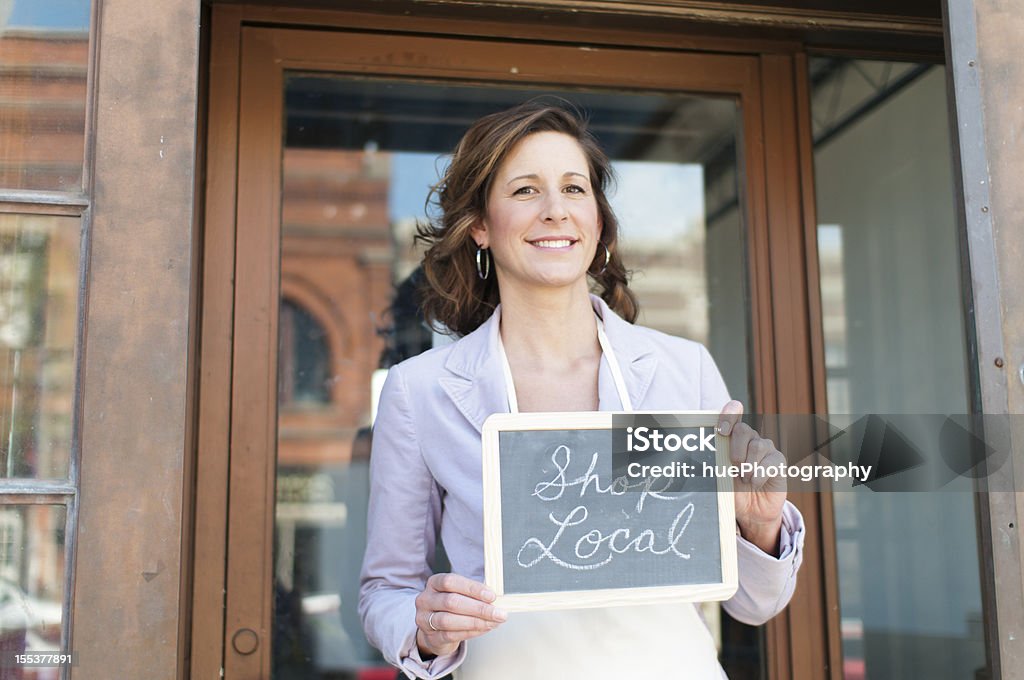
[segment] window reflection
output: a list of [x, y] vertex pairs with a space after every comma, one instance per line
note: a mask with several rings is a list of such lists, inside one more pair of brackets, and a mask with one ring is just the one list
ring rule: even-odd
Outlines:
[[[818, 228], [818, 248], [829, 409], [832, 414], [895, 413], [967, 413], [968, 367], [961, 303], [958, 248], [944, 70], [939, 65], [818, 59], [811, 62]], [[874, 493], [862, 487], [834, 494], [844, 676], [849, 679], [899, 677], [958, 678], [981, 677], [985, 666], [975, 509], [970, 480], [959, 477], [956, 490], [940, 493]]]
[[296, 303], [283, 299], [281, 306], [279, 320], [279, 405], [283, 408], [294, 408], [306, 406], [319, 407], [329, 403], [331, 399], [331, 386], [330, 355], [325, 329], [312, 314]]
[[279, 319], [279, 428], [274, 573], [273, 678], [355, 677], [356, 670], [387, 666], [364, 638], [357, 611], [358, 579], [365, 537], [370, 441], [370, 382], [385, 347], [381, 335], [392, 290], [393, 241], [387, 213], [391, 158], [373, 149], [304, 148], [289, 144], [283, 157], [281, 313]]
[[[64, 554], [65, 508], [61, 506], [30, 505], [26, 506], [0, 506], [0, 653], [6, 658], [15, 653], [52, 653], [61, 651], [61, 633], [65, 564]], [[21, 678], [22, 669], [1, 668], [1, 678]]]
[[0, 477], [63, 477], [67, 476], [70, 450], [74, 381], [74, 352], [77, 318], [79, 234], [78, 218], [29, 215], [0, 215]]
[[89, 54], [88, 40], [90, 0], [14, 0], [0, 4], [0, 60], [4, 65], [0, 77], [0, 187], [10, 189], [80, 191], [83, 165], [87, 75]]
[[[328, 351], [307, 350], [307, 366], [324, 355], [334, 398], [316, 409], [280, 408], [276, 519], [274, 677], [396, 677], [364, 637], [356, 609], [365, 532], [372, 409], [382, 370], [450, 339], [425, 326], [415, 296], [422, 252], [413, 241], [417, 222], [426, 219], [425, 198], [443, 171], [447, 154], [470, 124], [483, 115], [543, 93], [534, 91], [294, 74], [286, 80], [286, 144], [283, 156], [280, 379], [298, 381], [297, 340], [286, 340], [286, 334], [299, 333], [295, 311], [301, 305], [320, 326]], [[566, 95], [589, 112], [591, 127], [611, 157], [619, 182], [609, 197], [621, 223], [621, 249], [641, 305], [641, 324], [709, 344], [736, 398], [748, 396], [748, 338], [743, 219], [738, 198], [737, 147], [739, 110], [733, 99], [675, 95], [572, 92]], [[734, 680], [760, 677], [760, 638], [757, 630], [734, 623], [712, 606], [706, 614], [723, 648], [722, 661]]]

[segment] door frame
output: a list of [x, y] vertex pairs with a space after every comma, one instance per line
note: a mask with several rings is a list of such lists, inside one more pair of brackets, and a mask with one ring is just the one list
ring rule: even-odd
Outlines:
[[[213, 8], [207, 145], [194, 562], [190, 664], [194, 678], [268, 677], [275, 477], [277, 307], [265, 303], [279, 298], [279, 243], [277, 222], [264, 217], [280, 214], [280, 175], [283, 75], [286, 69], [384, 75], [455, 76], [472, 81], [550, 84], [560, 79], [551, 67], [570, 47], [564, 32], [538, 23], [538, 41], [526, 48], [505, 23], [422, 19], [396, 34], [394, 16], [330, 12], [331, 25], [350, 27], [343, 41], [339, 31], [270, 27], [263, 23], [272, 10], [221, 4]], [[750, 309], [756, 399], [762, 412], [793, 413], [825, 412], [824, 361], [818, 293], [811, 140], [806, 62], [795, 42], [724, 40], [624, 30], [572, 30], [574, 40], [607, 47], [586, 52], [589, 59], [573, 61], [573, 84], [737, 95], [742, 99], [745, 218], [748, 230]], [[796, 594], [788, 608], [765, 626], [769, 678], [842, 678], [835, 554], [830, 494], [789, 494], [807, 522], [804, 564]], [[241, 630], [252, 629], [260, 643], [250, 655], [234, 651], [251, 637]], [[488, 40], [487, 61], [481, 60], [480, 39]], [[499, 67], [514, 62], [518, 73]], [[242, 198], [239, 185], [256, 199]]]

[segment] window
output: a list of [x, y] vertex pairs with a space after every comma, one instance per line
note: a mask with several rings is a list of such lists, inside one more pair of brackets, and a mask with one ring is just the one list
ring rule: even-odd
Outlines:
[[333, 384], [330, 353], [325, 329], [309, 312], [297, 304], [287, 299], [282, 301], [279, 320], [279, 405], [286, 407], [314, 407], [328, 404], [332, 401], [331, 390]]
[[0, 106], [0, 393], [0, 646], [7, 652], [67, 652], [70, 633], [66, 622], [78, 490], [77, 441], [75, 418], [82, 270], [80, 254], [88, 228], [89, 200], [83, 192], [87, 164], [85, 119], [89, 98], [91, 0], [15, 0], [3, 4], [0, 23], [0, 86], [5, 91]]
[[[966, 414], [968, 361], [962, 314], [952, 160], [944, 68], [936, 65], [815, 58], [811, 63], [819, 258], [829, 409], [831, 414]], [[969, 479], [959, 478], [941, 492], [873, 492], [862, 486], [834, 493], [844, 677], [849, 679], [897, 677], [959, 678], [980, 676], [985, 662], [974, 499]]]

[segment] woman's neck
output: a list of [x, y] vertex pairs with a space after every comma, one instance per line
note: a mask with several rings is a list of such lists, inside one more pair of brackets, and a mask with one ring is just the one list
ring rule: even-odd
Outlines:
[[588, 292], [583, 286], [567, 290], [554, 290], [547, 294], [523, 295], [510, 291], [501, 295], [501, 323], [500, 330], [502, 342], [511, 361], [513, 357], [528, 359], [528, 363], [536, 367], [565, 367], [578, 361], [588, 359], [600, 354], [600, 346], [597, 340], [596, 319]]

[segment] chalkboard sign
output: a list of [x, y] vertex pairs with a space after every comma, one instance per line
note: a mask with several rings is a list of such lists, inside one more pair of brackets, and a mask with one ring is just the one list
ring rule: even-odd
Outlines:
[[[728, 438], [716, 434], [718, 413], [652, 413], [574, 412], [552, 413], [494, 414], [483, 427], [483, 481], [486, 584], [498, 594], [498, 605], [511, 611], [592, 607], [667, 601], [702, 601], [728, 599], [737, 589], [736, 534], [731, 480], [699, 471], [729, 464]], [[654, 427], [624, 427], [628, 423], [653, 423]], [[660, 424], [667, 426], [651, 441]]]

